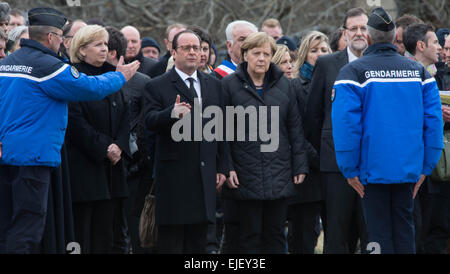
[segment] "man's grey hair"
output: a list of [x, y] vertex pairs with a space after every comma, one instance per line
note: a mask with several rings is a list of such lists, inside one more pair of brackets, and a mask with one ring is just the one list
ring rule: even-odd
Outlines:
[[237, 20], [228, 24], [226, 28], [226, 38], [233, 46], [233, 33], [236, 27], [241, 26], [245, 26], [249, 27], [255, 31], [256, 32], [258, 32], [258, 28], [253, 23], [243, 20]]
[[18, 26], [9, 31], [8, 36], [8, 40], [10, 40], [14, 42], [18, 42], [17, 41], [21, 35], [29, 31], [27, 26]]
[[47, 37], [50, 32], [57, 32], [58, 30], [58, 28], [51, 26], [29, 26], [28, 30], [30, 39], [33, 40], [37, 41], [42, 42], [46, 41]]
[[370, 38], [371, 44], [382, 43], [388, 43], [392, 44], [394, 41], [396, 33], [396, 28], [395, 28], [387, 32], [380, 31], [370, 26], [367, 26], [367, 33]]

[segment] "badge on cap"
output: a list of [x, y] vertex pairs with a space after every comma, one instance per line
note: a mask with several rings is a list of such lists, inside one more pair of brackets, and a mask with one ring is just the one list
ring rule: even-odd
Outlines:
[[80, 75], [77, 69], [73, 66], [71, 66], [71, 73], [74, 78], [78, 79]]
[[367, 25], [377, 30], [381, 31], [386, 32], [390, 31], [395, 28], [395, 25], [391, 16], [381, 7], [378, 8], [374, 9], [368, 20]]
[[331, 92], [331, 102], [334, 102], [336, 95], [336, 91], [334, 87]]

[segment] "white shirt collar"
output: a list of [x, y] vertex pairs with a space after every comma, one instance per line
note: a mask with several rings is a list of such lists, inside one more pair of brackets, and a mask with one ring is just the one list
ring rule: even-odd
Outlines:
[[350, 49], [351, 48], [347, 47], [348, 59], [349, 63], [357, 59], [359, 58], [355, 55], [353, 53]]
[[190, 83], [188, 79], [189, 78], [193, 78], [194, 80], [193, 85], [194, 83], [194, 88], [197, 94], [197, 96], [201, 101], [201, 87], [200, 82], [198, 78], [197, 70], [191, 75], [189, 75], [185, 73], [178, 69], [179, 68], [174, 67], [176, 71], [188, 88], [190, 88]]
[[175, 70], [184, 82], [185, 81], [188, 80], [186, 79], [191, 77], [196, 81], [194, 82], [198, 82], [197, 70], [196, 69], [192, 75], [189, 75], [183, 72], [176, 67], [175, 66]]

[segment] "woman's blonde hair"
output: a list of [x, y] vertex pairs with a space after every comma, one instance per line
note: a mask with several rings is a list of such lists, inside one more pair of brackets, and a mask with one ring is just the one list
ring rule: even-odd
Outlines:
[[72, 63], [79, 63], [84, 60], [84, 56], [82, 56], [80, 52], [80, 48], [84, 47], [91, 43], [99, 40], [105, 38], [109, 39], [108, 33], [104, 27], [97, 25], [89, 25], [79, 29], [74, 36], [71, 43], [70, 52], [70, 58]]
[[314, 41], [319, 41], [319, 44], [326, 41], [328, 52], [331, 53], [331, 50], [329, 44], [329, 40], [327, 36], [321, 32], [317, 31], [311, 31], [303, 38], [300, 46], [298, 50], [298, 57], [297, 61], [295, 65], [295, 71], [299, 71], [302, 65], [305, 63], [307, 55]]
[[277, 45], [277, 49], [271, 60], [274, 64], [279, 65], [280, 65], [286, 53], [289, 53], [290, 56], [290, 51], [288, 47], [285, 45]]
[[241, 48], [241, 60], [244, 61], [244, 53], [254, 48], [259, 47], [267, 43], [270, 45], [272, 56], [274, 55], [277, 49], [275, 40], [265, 32], [257, 32], [250, 35], [244, 40], [242, 45]]

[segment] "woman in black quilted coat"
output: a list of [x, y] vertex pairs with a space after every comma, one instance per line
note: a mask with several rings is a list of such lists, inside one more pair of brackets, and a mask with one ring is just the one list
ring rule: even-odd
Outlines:
[[[235, 115], [235, 121], [227, 120], [227, 133], [230, 134], [230, 124], [234, 129], [234, 140], [229, 142], [231, 155], [231, 171], [230, 176], [223, 194], [238, 201], [239, 211], [240, 250], [244, 253], [284, 253], [286, 242], [284, 231], [286, 218], [287, 198], [291, 197], [296, 194], [295, 185], [303, 182], [308, 171], [308, 165], [301, 120], [295, 94], [288, 79], [283, 76], [283, 72], [270, 61], [276, 50], [275, 40], [264, 33], [260, 32], [251, 35], [244, 41], [241, 50], [243, 63], [239, 65], [236, 72], [223, 79], [224, 94], [226, 106], [241, 106], [249, 112], [253, 109], [258, 114], [256, 119], [250, 118], [252, 114], [244, 116], [245, 128], [244, 132], [239, 130], [239, 121], [243, 116]], [[265, 131], [271, 134], [268, 141], [260, 131]], [[237, 139], [240, 133], [245, 133], [245, 140]], [[268, 107], [265, 114], [262, 107]]]

